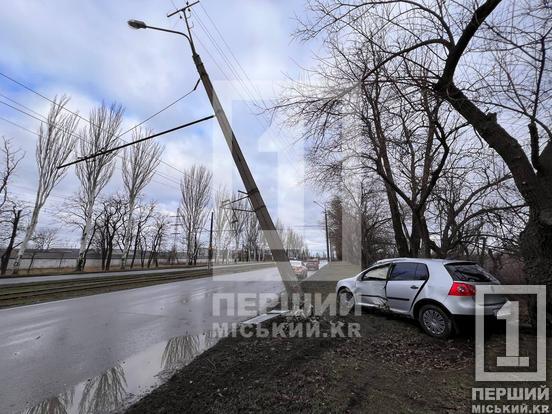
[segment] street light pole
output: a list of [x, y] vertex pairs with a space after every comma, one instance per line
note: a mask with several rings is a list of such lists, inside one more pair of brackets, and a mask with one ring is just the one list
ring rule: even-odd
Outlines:
[[214, 210], [211, 211], [210, 220], [210, 227], [209, 240], [208, 261], [208, 269], [211, 269], [212, 265], [213, 253], [213, 243], [212, 245], [213, 237], [213, 226], [214, 214]]
[[[191, 49], [193, 60], [212, 107], [244, 185], [252, 206], [277, 266], [289, 299], [294, 294], [302, 295], [302, 289], [292, 269], [282, 242], [247, 163], [230, 124], [201, 59], [195, 48], [187, 16], [185, 12], [192, 4], [178, 11], [184, 13], [188, 34], [176, 31], [150, 26], [141, 21], [131, 20], [127, 23], [134, 29], [152, 29], [182, 35], [187, 39]], [[170, 16], [178, 12], [168, 15]]]
[[316, 201], [313, 202], [325, 210], [324, 211], [325, 227], [326, 246], [326, 250], [328, 263], [331, 262], [330, 250], [329, 235], [328, 226], [327, 213], [327, 209], [325, 205], [322, 205]]

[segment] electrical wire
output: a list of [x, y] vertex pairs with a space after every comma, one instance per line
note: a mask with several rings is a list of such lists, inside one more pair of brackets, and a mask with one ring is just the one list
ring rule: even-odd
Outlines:
[[[241, 98], [251, 114], [255, 115], [254, 117], [257, 123], [264, 129], [268, 128], [271, 124], [270, 120], [265, 114], [261, 114], [266, 125], [260, 121], [255, 110], [252, 109], [249, 103], [250, 100], [258, 107], [262, 107], [258, 102], [256, 98], [252, 96], [250, 92], [247, 92], [247, 86], [243, 93], [235, 86], [230, 77], [222, 67], [200, 38], [196, 38], [202, 46], [222, 75], [230, 84], [232, 88]], [[202, 23], [201, 18], [195, 13], [192, 15], [198, 20], [199, 26], [213, 45], [215, 49], [214, 53], [218, 53], [222, 58], [224, 64], [225, 61], [227, 65], [240, 84], [245, 85], [245, 83], [225, 54], [222, 50], [222, 48], [210, 33], [206, 25]], [[281, 151], [291, 167], [296, 171], [298, 176], [301, 172], [298, 168], [295, 161], [291, 159], [287, 150]], [[295, 143], [291, 143], [284, 136], [284, 141], [287, 147], [286, 149], [292, 147]], [[208, 16], [216, 31], [222, 36], [219, 29], [217, 28], [212, 19]], [[229, 51], [233, 56], [235, 61], [238, 61], [228, 44], [225, 42]], [[245, 74], [243, 66], [240, 66]], [[246, 73], [246, 77], [249, 78]]]
[[[9, 76], [2, 72], [0, 72], [0, 76], [1, 76], [20, 86], [38, 96], [44, 99], [53, 104], [60, 105], [51, 99], [30, 87], [15, 79]], [[126, 131], [122, 134], [117, 137], [119, 137], [127, 133], [151, 119], [172, 106], [189, 95], [196, 90], [199, 83], [199, 80], [195, 85], [193, 89], [183, 96], [156, 113], [146, 119], [135, 126]], [[84, 117], [77, 112], [75, 112], [65, 107], [63, 107], [64, 110], [95, 127], [98, 127], [93, 124], [90, 120]], [[181, 174], [185, 174], [183, 171], [168, 163], [162, 160], [160, 162], [165, 165], [175, 170]]]
[[[17, 123], [5, 118], [0, 116], [0, 120], [1, 120], [19, 128], [38, 137], [40, 134], [25, 127]], [[166, 176], [160, 172], [156, 172], [156, 176], [157, 175], [173, 183], [178, 185], [178, 187], [172, 186], [170, 187], [174, 189], [180, 190], [180, 182], [176, 180], [169, 176]], [[20, 112], [32, 117], [40, 121], [41, 122], [45, 122], [29, 114], [24, 111], [14, 108]], [[168, 183], [164, 183], [154, 180], [151, 181], [161, 185], [166, 186]], [[122, 156], [119, 154], [116, 156], [122, 159]], [[77, 135], [78, 139], [84, 139]], [[0, 103], [5, 103], [0, 100]], [[115, 167], [120, 168], [118, 165]]]

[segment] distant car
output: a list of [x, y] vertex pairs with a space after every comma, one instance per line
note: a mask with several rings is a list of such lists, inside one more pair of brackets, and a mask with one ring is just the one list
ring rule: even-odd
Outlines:
[[302, 261], [298, 260], [290, 260], [290, 263], [295, 275], [300, 279], [304, 279], [308, 276], [308, 271], [307, 267], [303, 265]]
[[[353, 277], [341, 280], [337, 284], [336, 290], [339, 304], [349, 309], [356, 305], [379, 308], [416, 319], [426, 333], [434, 337], [447, 338], [452, 334], [454, 320], [461, 317], [475, 315], [475, 294], [477, 285], [500, 285], [498, 280], [476, 263], [456, 260], [421, 259], [413, 258], [398, 258], [380, 261]], [[508, 299], [500, 294], [486, 295], [483, 312], [487, 316], [495, 316]]]
[[317, 258], [310, 258], [306, 261], [305, 265], [309, 271], [315, 271], [319, 270], [319, 259]]

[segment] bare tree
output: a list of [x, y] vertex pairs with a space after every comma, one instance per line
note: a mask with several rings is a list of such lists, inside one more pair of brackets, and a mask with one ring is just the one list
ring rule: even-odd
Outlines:
[[25, 154], [21, 149], [14, 149], [11, 140], [2, 137], [2, 145], [0, 151], [1, 166], [0, 175], [0, 214], [5, 205], [9, 200], [9, 185], [15, 171]]
[[[81, 195], [84, 205], [84, 217], [83, 229], [80, 240], [79, 254], [76, 265], [76, 271], [84, 270], [85, 254], [90, 242], [93, 225], [93, 215], [95, 202], [100, 193], [110, 180], [114, 169], [116, 152], [111, 152], [103, 154], [81, 163], [77, 164], [76, 172], [81, 185]], [[116, 105], [107, 106], [103, 103], [99, 108], [93, 109], [90, 114], [90, 123], [82, 132], [83, 138], [80, 143], [79, 152], [81, 156], [88, 155], [116, 147], [119, 142], [118, 136], [123, 114], [123, 107]]]
[[128, 213], [128, 204], [125, 198], [120, 195], [116, 194], [107, 198], [101, 202], [101, 207], [97, 216], [96, 231], [94, 243], [101, 256], [102, 270], [110, 270], [113, 253], [117, 240], [121, 235], [121, 230], [124, 220]]
[[51, 192], [65, 175], [67, 168], [58, 169], [58, 166], [63, 164], [73, 152], [76, 140], [75, 130], [78, 124], [78, 118], [76, 114], [64, 111], [69, 100], [67, 96], [63, 96], [59, 99], [54, 98], [46, 121], [40, 125], [35, 157], [37, 162], [38, 182], [36, 196], [30, 221], [13, 266], [13, 273], [17, 274], [24, 254], [36, 228], [41, 210], [46, 202]]
[[16, 202], [9, 202], [11, 210], [4, 209], [2, 216], [2, 231], [5, 231], [6, 236], [2, 237], [2, 242], [6, 242], [6, 244], [0, 259], [0, 275], [6, 275], [10, 259], [13, 251], [20, 243], [17, 242], [18, 233], [22, 228], [22, 218], [24, 214], [24, 209]]
[[[82, 193], [82, 188], [79, 191], [71, 195], [62, 203], [58, 217], [60, 224], [65, 225], [71, 228], [78, 230], [80, 235], [83, 233], [86, 223], [87, 205], [87, 201]], [[86, 264], [86, 260], [92, 244], [97, 227], [96, 227], [98, 211], [94, 208], [91, 228], [88, 232], [89, 236], [90, 236], [83, 253], [83, 269]]]
[[135, 231], [133, 237], [133, 249], [131, 262], [129, 266], [133, 269], [136, 258], [138, 251], [142, 252], [144, 250], [143, 239], [144, 233], [148, 228], [149, 223], [154, 215], [154, 212], [156, 208], [156, 204], [153, 202], [149, 203], [139, 203], [136, 209], [137, 213], [136, 217], [134, 221]]
[[[519, 192], [529, 208], [529, 220], [523, 233], [521, 246], [529, 281], [552, 286], [552, 135], [549, 128], [551, 117], [550, 60], [545, 56], [552, 40], [552, 10], [546, 2], [504, 2], [500, 0], [433, 2], [402, 0], [353, 2], [314, 0], [309, 3], [316, 17], [306, 22], [300, 31], [304, 37], [311, 38], [323, 33], [329, 38], [346, 38], [360, 27], [365, 45], [377, 53], [371, 53], [371, 61], [358, 80], [343, 88], [338, 96], [343, 97], [380, 74], [384, 74], [384, 81], [401, 85], [404, 93], [420, 88], [446, 104], [467, 121], [486, 144], [496, 152], [507, 166]], [[552, 294], [548, 296], [548, 324], [552, 323]]]
[[246, 215], [246, 221], [244, 227], [244, 246], [247, 253], [246, 261], [259, 260], [259, 250], [260, 248], [262, 231], [255, 215], [251, 213]]
[[231, 194], [223, 188], [218, 188], [214, 196], [214, 218], [213, 241], [215, 252], [215, 263], [219, 263], [220, 259], [224, 261], [228, 260], [228, 254], [231, 242], [231, 232], [230, 223], [228, 217], [226, 203], [231, 199]]
[[14, 198], [10, 191], [10, 183], [20, 162], [24, 158], [24, 153], [19, 149], [15, 149], [9, 139], [2, 137], [2, 146], [0, 150], [1, 157], [0, 158], [0, 243], [3, 248], [2, 255], [0, 259], [0, 274], [5, 276], [13, 250], [18, 246], [17, 237], [19, 232], [22, 228], [22, 218], [24, 215], [24, 210], [23, 205]]
[[197, 262], [197, 256], [199, 252], [201, 239], [201, 235], [207, 219], [211, 188], [212, 174], [205, 166], [199, 166], [195, 165], [185, 171], [181, 181], [181, 199], [178, 214], [180, 217], [184, 232], [184, 239], [186, 247], [187, 257], [189, 266]]
[[42, 250], [49, 250], [52, 246], [55, 241], [57, 236], [58, 230], [54, 228], [39, 228], [34, 234], [31, 240], [32, 240], [35, 249]]
[[[151, 180], [160, 162], [160, 158], [162, 153], [162, 147], [151, 141], [143, 141], [125, 149], [123, 160], [123, 181], [129, 204], [129, 210], [127, 224], [123, 241], [123, 252], [121, 260], [121, 269], [126, 268], [128, 255], [132, 244], [133, 216], [136, 205], [136, 201], [140, 194]], [[146, 136], [151, 135], [152, 131], [139, 128], [133, 131], [133, 142]]]
[[150, 254], [148, 260], [147, 267], [150, 268], [153, 262], [157, 268], [159, 264], [158, 261], [160, 252], [162, 248], [166, 238], [167, 232], [170, 226], [169, 219], [166, 215], [160, 214], [156, 214], [153, 219], [153, 222], [150, 229], [151, 244], [150, 250]]

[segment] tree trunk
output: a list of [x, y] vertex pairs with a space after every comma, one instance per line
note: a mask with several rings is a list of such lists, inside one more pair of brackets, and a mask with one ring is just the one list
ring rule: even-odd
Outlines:
[[38, 220], [38, 218], [42, 205], [39, 204], [37, 194], [37, 198], [29, 226], [26, 231], [24, 238], [18, 250], [18, 253], [14, 262], [13, 269], [13, 274], [16, 275], [19, 273], [19, 270], [23, 256], [27, 248], [27, 246], [35, 230]]
[[124, 235], [123, 240], [124, 245], [121, 260], [121, 269], [125, 269], [127, 265], [127, 261], [131, 246], [132, 240], [133, 211], [135, 207], [135, 197], [131, 197], [129, 201], [129, 212], [127, 218], [127, 224]]
[[9, 262], [17, 234], [17, 231], [22, 212], [24, 210], [18, 210], [14, 212], [14, 219], [12, 223], [12, 229], [9, 242], [7, 247], [2, 256], [0, 262], [0, 272], [1, 276], [6, 274]]
[[[552, 279], [552, 227], [541, 223], [537, 218], [539, 214], [531, 212], [529, 221], [520, 238], [521, 253], [524, 261], [524, 268], [528, 284], [547, 285], [546, 305], [547, 331], [551, 335], [552, 321], [552, 291], [551, 287]], [[530, 294], [529, 316], [533, 326], [535, 326], [537, 314], [535, 296]]]
[[80, 240], [79, 252], [78, 256], [75, 271], [83, 271], [86, 259], [86, 255], [87, 249], [89, 245], [89, 235], [92, 224], [93, 208], [93, 204], [89, 203], [86, 208], [85, 215], [85, 225], [82, 232]]
[[109, 242], [107, 252], [106, 262], [105, 266], [105, 270], [108, 271], [110, 270], [111, 260], [112, 258], [113, 246], [111, 242]]
[[[498, 124], [496, 114], [486, 114], [480, 109], [459, 89], [452, 83], [445, 83], [445, 87], [436, 87], [437, 92], [473, 126], [490, 147], [496, 151], [507, 165], [514, 179], [517, 188], [529, 206], [530, 212], [530, 218], [521, 238], [521, 250], [525, 267], [527, 282], [531, 284], [547, 284], [547, 320], [549, 328], [552, 323], [551, 306], [552, 301], [550, 289], [552, 281], [552, 143], [548, 143], [538, 159], [540, 166], [538, 175], [534, 170], [524, 150], [517, 140], [510, 135], [507, 130]], [[537, 312], [534, 306], [529, 306], [533, 321]]]

